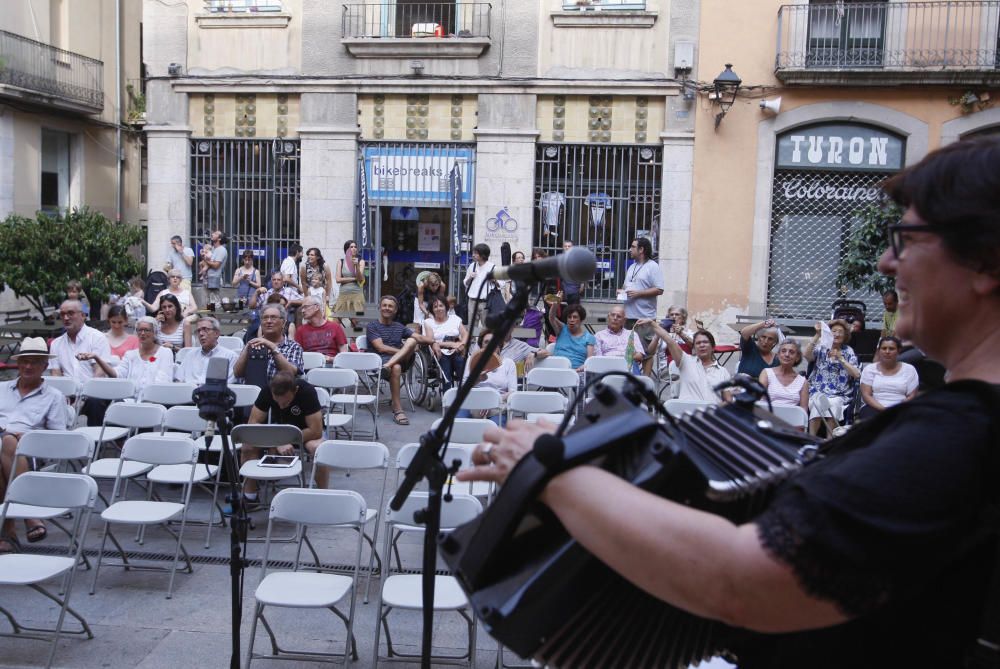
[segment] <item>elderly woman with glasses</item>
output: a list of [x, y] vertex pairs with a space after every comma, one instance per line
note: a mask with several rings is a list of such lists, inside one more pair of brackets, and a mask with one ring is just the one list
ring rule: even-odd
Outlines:
[[[538, 499], [578, 544], [642, 590], [685, 611], [758, 634], [736, 641], [730, 648], [742, 667], [792, 668], [892, 667], [927, 668], [972, 666], [970, 651], [979, 650], [982, 666], [993, 666], [997, 658], [987, 606], [996, 593], [990, 585], [997, 568], [997, 498], [1000, 398], [1000, 162], [1000, 136], [953, 142], [890, 178], [882, 189], [905, 210], [901, 225], [891, 227], [891, 247], [879, 258], [879, 271], [895, 279], [900, 301], [896, 331], [948, 368], [948, 384], [889, 408], [867, 424], [827, 444], [823, 454], [772, 490], [757, 512], [735, 521], [652, 494], [599, 467], [586, 465], [566, 469], [546, 481]], [[526, 472], [538, 471], [540, 459], [511, 473], [519, 458], [531, 455], [536, 439], [556, 426], [517, 422], [505, 430], [488, 428], [472, 457], [477, 466], [458, 473], [457, 478], [520, 485]], [[596, 641], [581, 639], [580, 652]]]
[[170, 349], [157, 343], [158, 321], [146, 315], [137, 321], [135, 331], [139, 341], [138, 348], [127, 351], [117, 367], [111, 366], [109, 362], [96, 354], [81, 354], [93, 359], [108, 377], [128, 379], [135, 383], [139, 398], [143, 388], [150, 384], [172, 382], [174, 374], [174, 354]]
[[181, 308], [180, 318], [186, 318], [195, 314], [198, 310], [198, 306], [191, 292], [181, 287], [181, 283], [183, 278], [182, 273], [176, 269], [171, 269], [168, 273], [169, 285], [157, 295], [152, 303], [143, 301], [144, 306], [150, 311], [154, 313], [159, 312], [161, 307], [161, 298], [166, 295], [171, 295], [176, 298]]

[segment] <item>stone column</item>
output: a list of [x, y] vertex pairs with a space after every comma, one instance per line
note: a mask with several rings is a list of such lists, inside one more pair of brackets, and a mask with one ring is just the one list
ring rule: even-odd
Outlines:
[[[499, 264], [501, 243], [510, 242], [512, 252], [521, 249], [529, 259], [533, 236], [534, 204], [534, 165], [535, 143], [539, 133], [535, 127], [536, 96], [530, 95], [510, 96], [506, 95], [480, 94], [479, 99], [479, 127], [475, 132], [477, 143], [474, 243], [485, 242], [491, 247], [491, 258]], [[517, 222], [516, 229], [512, 231], [501, 228], [495, 231], [487, 229], [487, 220], [495, 217], [505, 207]]]
[[14, 120], [12, 111], [8, 108], [0, 107], [0, 219], [4, 219], [14, 211], [14, 170], [15, 162], [14, 149], [15, 145], [14, 136]]
[[691, 228], [691, 202], [693, 182], [694, 138], [693, 133], [681, 132], [674, 133], [666, 132], [661, 134], [663, 145], [663, 174], [659, 245], [659, 264], [664, 273], [665, 291], [658, 303], [658, 312], [662, 315], [671, 304], [686, 305], [688, 290], [690, 234]]
[[148, 156], [148, 257], [149, 269], [160, 269], [166, 260], [169, 247], [169, 238], [175, 234], [187, 238], [190, 227], [190, 153], [189, 149], [190, 129], [182, 126], [147, 126], [145, 130], [147, 138]]
[[328, 262], [332, 263], [343, 255], [343, 242], [354, 237], [355, 196], [357, 187], [357, 143], [359, 132], [356, 122], [357, 103], [355, 94], [302, 94], [302, 124], [298, 131], [301, 142], [300, 201], [300, 238], [304, 248], [319, 247]]

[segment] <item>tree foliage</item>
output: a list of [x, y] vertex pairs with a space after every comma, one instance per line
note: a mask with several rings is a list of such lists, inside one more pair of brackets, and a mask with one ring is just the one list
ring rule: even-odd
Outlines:
[[143, 241], [143, 231], [135, 226], [111, 221], [98, 212], [83, 208], [55, 216], [40, 213], [35, 219], [10, 214], [0, 225], [0, 285], [11, 288], [18, 297], [23, 297], [42, 314], [44, 304], [57, 305], [65, 296], [66, 283], [70, 280], [79, 280], [92, 304], [104, 303], [112, 293], [123, 294], [129, 278], [142, 274], [142, 266], [129, 249]]
[[847, 289], [864, 290], [881, 295], [894, 287], [894, 279], [881, 274], [877, 268], [878, 260], [888, 245], [887, 226], [900, 220], [903, 211], [894, 202], [886, 201], [874, 203], [856, 211], [854, 216], [858, 223], [853, 229], [838, 269], [837, 284]]

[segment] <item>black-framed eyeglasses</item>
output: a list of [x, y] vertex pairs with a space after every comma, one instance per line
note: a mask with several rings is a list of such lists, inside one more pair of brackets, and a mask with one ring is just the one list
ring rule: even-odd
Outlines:
[[895, 258], [898, 259], [904, 249], [904, 234], [914, 232], [927, 232], [940, 234], [941, 230], [938, 226], [934, 226], [923, 224], [900, 224], [891, 224], [887, 226], [887, 234], [889, 243]]

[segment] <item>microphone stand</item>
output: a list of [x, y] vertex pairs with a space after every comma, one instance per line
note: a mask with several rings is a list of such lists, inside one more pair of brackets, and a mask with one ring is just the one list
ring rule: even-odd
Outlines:
[[477, 382], [491, 356], [503, 343], [516, 324], [517, 319], [527, 307], [530, 293], [526, 284], [517, 281], [514, 295], [502, 313], [490, 322], [493, 337], [484, 349], [466, 382], [458, 387], [454, 399], [437, 427], [421, 436], [420, 447], [406, 470], [403, 481], [390, 502], [390, 508], [398, 511], [419, 481], [425, 477], [429, 483], [428, 505], [414, 514], [414, 521], [425, 526], [422, 577], [423, 620], [421, 658], [421, 669], [430, 669], [433, 625], [433, 608], [437, 554], [437, 536], [439, 532], [444, 488], [450, 474], [457, 472], [457, 465], [448, 466], [443, 461], [446, 439], [462, 405]]
[[240, 669], [241, 645], [240, 637], [242, 606], [242, 582], [245, 565], [241, 555], [241, 543], [246, 541], [248, 519], [243, 502], [242, 487], [239, 481], [239, 476], [234, 454], [229, 443], [230, 430], [229, 410], [217, 420], [222, 446], [220, 465], [223, 469], [223, 475], [231, 484], [230, 491], [232, 515], [230, 522], [230, 556], [229, 560], [231, 587], [231, 650], [230, 669]]

